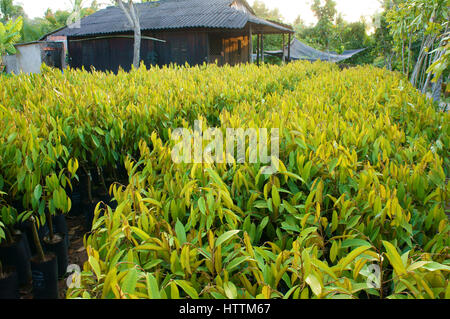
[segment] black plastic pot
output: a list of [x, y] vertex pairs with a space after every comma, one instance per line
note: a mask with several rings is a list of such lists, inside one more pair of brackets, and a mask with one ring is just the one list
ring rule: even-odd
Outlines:
[[57, 258], [57, 268], [58, 278], [63, 278], [66, 273], [68, 265], [68, 248], [66, 244], [65, 237], [67, 237], [63, 234], [55, 234], [55, 238], [58, 238], [52, 242], [49, 241], [48, 237], [44, 238], [44, 249], [48, 252], [53, 253]]
[[64, 234], [67, 248], [71, 247], [70, 246], [68, 230], [68, 227], [66, 219], [64, 215], [57, 215], [53, 217], [53, 222], [55, 233], [57, 233]]
[[77, 191], [80, 195], [80, 202], [81, 200], [80, 207], [80, 213], [82, 212], [83, 206], [83, 202], [87, 200], [88, 200], [88, 175], [84, 174], [79, 176], [79, 182], [75, 189], [77, 190]]
[[30, 247], [30, 242], [26, 233], [20, 231], [19, 234], [22, 238], [23, 244], [25, 247], [25, 248], [27, 255], [28, 259], [30, 259], [32, 255]]
[[97, 200], [94, 200], [94, 203], [88, 204], [90, 203], [85, 203], [84, 207], [85, 227], [85, 228], [87, 232], [91, 231], [94, 215], [95, 208], [98, 202]]
[[17, 272], [13, 269], [12, 268], [4, 271], [2, 275], [0, 272], [0, 299], [18, 299], [20, 298], [19, 291], [19, 282]]
[[[53, 233], [65, 234], [65, 237], [67, 247], [69, 247], [68, 228], [66, 220], [64, 215], [55, 215], [57, 216], [52, 216], [53, 229]], [[43, 234], [41, 239], [41, 243], [43, 243], [44, 238], [49, 236], [49, 226], [47, 222], [43, 227], [41, 227]]]
[[52, 253], [47, 253], [46, 256], [46, 260], [42, 262], [35, 258], [31, 259], [32, 276], [33, 288], [33, 295], [34, 299], [58, 299], [58, 275], [57, 277], [58, 270], [57, 257]]
[[69, 214], [75, 216], [80, 216], [78, 215], [82, 214], [82, 193], [78, 186], [76, 187], [70, 195], [70, 198], [72, 203], [72, 207], [70, 212], [69, 213]]
[[22, 286], [28, 284], [31, 278], [30, 256], [26, 247], [27, 244], [24, 236], [20, 235], [15, 237], [15, 241], [11, 244], [5, 244], [0, 246], [0, 259], [3, 265], [13, 267], [16, 269], [18, 277], [19, 283]]
[[[23, 233], [25, 234], [28, 242], [28, 249], [27, 249], [30, 253], [29, 255], [33, 256], [33, 255], [37, 254], [37, 251], [36, 246], [33, 240], [32, 241], [33, 236], [32, 229], [32, 225], [31, 221], [28, 220], [24, 222], [17, 224], [16, 227], [18, 229]], [[38, 230], [38, 234], [42, 245], [42, 240], [48, 230], [46, 227], [41, 227]]]

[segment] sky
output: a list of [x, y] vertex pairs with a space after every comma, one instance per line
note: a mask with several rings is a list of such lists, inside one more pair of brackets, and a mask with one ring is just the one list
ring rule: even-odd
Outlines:
[[[314, 24], [316, 20], [310, 9], [312, 0], [261, 0], [271, 9], [278, 7], [286, 22], [292, 23], [299, 14], [306, 24]], [[337, 8], [338, 12], [342, 13], [346, 21], [351, 22], [359, 21], [361, 16], [369, 17], [380, 11], [380, 4], [378, 0], [335, 0], [337, 4]], [[72, 7], [72, 0], [16, 0], [15, 3], [22, 4], [26, 13], [30, 18], [41, 17], [48, 7], [54, 10], [61, 9], [68, 9]], [[105, 4], [113, 2], [108, 0], [98, 0], [98, 4]], [[90, 5], [91, 0], [84, 0], [85, 5]], [[248, 0], [249, 4], [253, 4], [254, 0]]]
[[[310, 8], [313, 1], [311, 0], [262, 0], [268, 8], [273, 9], [278, 7], [286, 22], [292, 23], [299, 15], [306, 24], [313, 24], [317, 21]], [[381, 11], [381, 6], [378, 0], [335, 0], [336, 4], [336, 8], [338, 12], [343, 14], [344, 19], [349, 22], [355, 22], [360, 21], [361, 16], [370, 17]], [[252, 5], [255, 0], [248, 0], [248, 3]]]

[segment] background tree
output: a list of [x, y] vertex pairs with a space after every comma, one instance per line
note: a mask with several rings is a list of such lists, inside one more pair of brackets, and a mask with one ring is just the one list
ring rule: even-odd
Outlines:
[[[399, 57], [400, 65], [398, 69], [404, 73], [409, 79], [411, 83], [424, 93], [428, 90], [430, 84], [433, 83], [431, 90], [434, 98], [438, 100], [440, 96], [443, 78], [448, 78], [448, 67], [441, 69], [446, 64], [440, 64], [441, 72], [434, 73], [440, 77], [434, 79], [430, 67], [438, 65], [438, 61], [445, 56], [449, 29], [448, 19], [449, 20], [448, 0], [405, 0], [394, 3], [387, 13], [386, 18], [389, 25], [390, 32], [393, 37], [393, 47]], [[418, 52], [417, 57], [414, 56], [413, 47], [413, 42], [419, 42]]]
[[261, 18], [278, 22], [282, 23], [284, 19], [280, 12], [278, 8], [273, 9], [269, 9], [265, 4], [265, 3], [259, 0], [255, 0], [253, 4], [252, 8], [256, 15], [257, 16]]
[[[281, 14], [278, 8], [273, 9], [269, 9], [265, 4], [265, 3], [259, 0], [255, 0], [253, 4], [252, 8], [256, 16], [260, 18], [277, 22], [284, 23], [284, 18]], [[282, 35], [274, 34], [269, 35], [264, 35], [264, 50], [281, 50], [283, 41], [282, 39]], [[257, 38], [256, 35], [253, 39], [253, 47], [256, 51], [257, 43]], [[282, 61], [279, 59], [274, 59], [277, 63]]]
[[[450, 65], [450, 32], [447, 32], [443, 37], [441, 41], [440, 46], [435, 50], [441, 54], [428, 69], [427, 72], [428, 72], [434, 75], [432, 82], [435, 83], [440, 79], [442, 79], [444, 72], [447, 72], [447, 80], [448, 80], [448, 73]], [[450, 92], [450, 83], [447, 81], [446, 92]], [[448, 21], [447, 23], [446, 30], [448, 30]], [[433, 92], [436, 94], [438, 92]]]
[[83, 1], [79, 0], [74, 0], [72, 3], [72, 10], [58, 10], [54, 12], [52, 9], [47, 9], [43, 17], [39, 17], [34, 19], [30, 19], [24, 16], [24, 25], [21, 34], [22, 38], [21, 39], [22, 42], [28, 42], [41, 39], [45, 35], [62, 27], [66, 26], [72, 16], [76, 13], [76, 17], [82, 18], [98, 11], [99, 7], [97, 1], [93, 1], [89, 7], [83, 7]]
[[15, 54], [16, 52], [14, 45], [16, 43], [20, 40], [20, 32], [22, 28], [23, 24], [23, 17], [19, 17], [14, 20], [10, 19], [6, 24], [0, 23], [0, 72], [3, 72], [4, 67], [2, 67], [2, 58], [6, 53], [11, 54]]
[[133, 65], [136, 69], [139, 68], [140, 60], [141, 35], [140, 16], [132, 0], [129, 0], [125, 5], [122, 0], [114, 0], [115, 4], [122, 9], [130, 24], [134, 31], [134, 48], [133, 61]]
[[12, 19], [25, 15], [22, 6], [18, 5], [14, 5], [13, 0], [0, 0], [0, 22], [5, 23]]
[[322, 2], [318, 1], [314, 1], [311, 8], [316, 16], [317, 20], [316, 24], [312, 26], [306, 26], [299, 16], [294, 22], [294, 28], [297, 38], [304, 43], [316, 49], [341, 54], [347, 50], [366, 48], [366, 50], [353, 57], [342, 62], [346, 64], [372, 64], [376, 55], [374, 52], [375, 42], [372, 36], [367, 35], [368, 25], [362, 18], [361, 21], [349, 23], [344, 19], [341, 13], [337, 12], [335, 1], [328, 1]]
[[313, 30], [314, 35], [318, 44], [324, 49], [329, 50], [332, 39], [333, 33], [334, 35], [333, 29], [334, 23], [336, 20], [337, 15], [336, 4], [334, 0], [325, 0], [322, 5], [320, 0], [314, 0], [311, 9], [318, 20], [318, 21]]
[[[127, 18], [128, 22], [130, 23], [130, 27], [133, 28], [134, 34], [134, 47], [133, 62], [133, 66], [137, 69], [140, 65], [140, 52], [142, 36], [141, 34], [140, 15], [139, 11], [132, 0], [129, 0], [125, 2], [121, 0], [113, 0], [116, 5], [122, 10]], [[155, 2], [152, 0], [144, 0], [141, 2]], [[155, 3], [154, 6], [159, 5]]]

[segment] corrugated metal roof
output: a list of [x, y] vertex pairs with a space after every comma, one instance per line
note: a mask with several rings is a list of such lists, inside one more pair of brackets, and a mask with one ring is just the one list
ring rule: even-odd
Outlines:
[[[188, 28], [212, 28], [241, 29], [245, 27], [248, 22], [274, 28], [278, 31], [292, 32], [292, 30], [277, 24], [258, 18], [251, 13], [239, 10], [231, 6], [234, 0], [162, 0], [154, 2], [135, 4], [139, 15], [142, 30], [154, 30]], [[67, 27], [54, 33], [55, 36], [80, 36], [100, 34], [106, 34], [133, 31], [126, 17], [120, 8], [111, 6], [82, 19], [79, 28], [75, 28]]]

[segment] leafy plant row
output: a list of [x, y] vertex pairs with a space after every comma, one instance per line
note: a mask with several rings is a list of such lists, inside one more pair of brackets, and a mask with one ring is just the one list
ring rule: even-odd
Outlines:
[[[69, 70], [63, 74], [47, 69], [40, 75], [0, 78], [1, 142], [0, 151], [1, 163], [0, 190], [7, 194], [2, 209], [2, 224], [9, 225], [34, 213], [44, 222], [47, 213], [70, 212], [71, 202], [68, 194], [77, 175], [99, 171], [104, 179], [117, 181], [109, 188], [118, 208], [98, 206], [91, 234], [84, 240], [90, 260], [85, 264], [80, 288], [69, 290], [68, 297], [101, 298], [182, 298], [308, 298], [441, 298], [449, 296], [448, 273], [449, 223], [445, 213], [449, 195], [447, 178], [449, 170], [449, 115], [440, 112], [400, 75], [371, 67], [363, 67], [342, 71], [327, 63], [298, 63], [282, 66], [199, 67], [189, 68], [170, 67], [113, 74]], [[176, 127], [192, 129], [194, 120], [200, 120], [205, 127], [234, 128], [280, 128], [280, 172], [268, 177], [261, 173], [262, 164], [174, 164], [170, 155], [175, 142], [169, 138]]]

